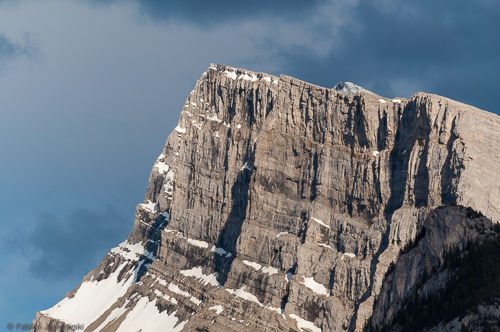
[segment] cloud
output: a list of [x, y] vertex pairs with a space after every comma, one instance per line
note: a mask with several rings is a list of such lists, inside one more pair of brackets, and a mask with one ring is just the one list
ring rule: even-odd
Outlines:
[[0, 35], [0, 59], [11, 56], [17, 53], [18, 47], [18, 46], [9, 41], [5, 36]]
[[[97, 263], [112, 246], [125, 239], [131, 228], [132, 222], [112, 205], [107, 205], [94, 210], [84, 208], [76, 210], [64, 216], [48, 212], [40, 213], [31, 231], [27, 233], [26, 238], [22, 240], [25, 259], [29, 259], [29, 268], [35, 277], [46, 280], [55, 280], [69, 278], [75, 276], [82, 276], [95, 267]], [[15, 239], [17, 244], [19, 239]]]
[[36, 49], [31, 45], [29, 35], [24, 35], [24, 39], [19, 42], [16, 42], [11, 40], [0, 32], [0, 62], [13, 58], [20, 56], [30, 56], [36, 54]]
[[[223, 25], [237, 21], [246, 20], [261, 16], [276, 18], [298, 18], [303, 20], [306, 16], [310, 15], [321, 4], [325, 2], [322, 0], [312, 0], [308, 1], [296, 0], [280, 0], [268, 1], [264, 0], [242, 1], [221, 0], [217, 1], [189, 0], [173, 0], [167, 1], [145, 0], [136, 0], [135, 2], [143, 13], [156, 20], [163, 21], [167, 21], [173, 19], [177, 21], [182, 20], [191, 24], [199, 26], [206, 26]], [[81, 0], [99, 5], [106, 6], [117, 2], [117, 0]]]
[[339, 29], [338, 33], [342, 38], [343, 42], [335, 47], [323, 58], [318, 60], [306, 54], [293, 54], [288, 58], [287, 69], [303, 79], [327, 86], [339, 81], [354, 81], [372, 90], [389, 97], [397, 95], [407, 97], [420, 90], [439, 94], [487, 109], [498, 113], [500, 109], [496, 96], [497, 74], [500, 70], [500, 34], [500, 22], [497, 18], [500, 14], [500, 1], [485, 1], [473, 2], [460, 0], [452, 3], [426, 0], [412, 3], [394, 0], [361, 1], [350, 13], [349, 20], [356, 23], [355, 30], [347, 24]]

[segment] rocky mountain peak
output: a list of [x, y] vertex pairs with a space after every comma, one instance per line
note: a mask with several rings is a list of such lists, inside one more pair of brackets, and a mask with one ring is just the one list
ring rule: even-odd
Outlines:
[[340, 82], [335, 85], [332, 89], [340, 92], [348, 94], [365, 93], [369, 93], [373, 94], [374, 93], [354, 83], [346, 81], [347, 82]]
[[[446, 287], [446, 277], [453, 272], [445, 263], [451, 249], [496, 239], [500, 214], [500, 116], [432, 94], [419, 93], [408, 99], [386, 99], [369, 92], [353, 96], [283, 75], [279, 77], [224, 65], [211, 65], [201, 76], [183, 105], [178, 122], [152, 168], [144, 202], [137, 205], [133, 230], [126, 240], [107, 254], [96, 268], [85, 277], [80, 285], [52, 308], [38, 312], [31, 331], [72, 331], [71, 325], [83, 324], [86, 331], [263, 331], [358, 331], [386, 327], [398, 331], [394, 317], [405, 317], [406, 299], [419, 294], [429, 296]], [[478, 315], [468, 307], [449, 312], [448, 318]], [[496, 315], [490, 304], [474, 296], [474, 305], [484, 304], [489, 315]], [[428, 321], [429, 327], [446, 326], [449, 322]], [[340, 91], [351, 86], [346, 82]]]

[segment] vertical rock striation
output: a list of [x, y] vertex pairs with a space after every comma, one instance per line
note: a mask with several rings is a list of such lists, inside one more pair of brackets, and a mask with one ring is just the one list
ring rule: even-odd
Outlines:
[[[178, 125], [170, 135], [151, 172], [144, 203], [138, 205], [133, 230], [126, 241], [109, 252], [97, 268], [88, 274], [79, 286], [52, 308], [38, 313], [32, 331], [54, 331], [57, 324], [84, 324], [87, 331], [155, 331], [159, 329], [175, 331], [230, 331], [253, 330], [276, 331], [361, 331], [370, 319], [372, 326], [387, 324], [402, 302], [415, 288], [424, 269], [402, 256], [414, 255], [423, 261], [441, 258], [449, 245], [480, 237], [477, 233], [463, 231], [471, 222], [456, 205], [462, 205], [481, 212], [489, 228], [500, 219], [500, 117], [443, 97], [419, 92], [409, 99], [386, 99], [368, 91], [344, 92], [318, 86], [284, 75], [278, 77], [220, 65], [211, 65], [198, 81], [183, 107]], [[417, 237], [425, 226], [425, 248], [403, 254], [401, 250]], [[396, 261], [395, 277], [386, 271]]]

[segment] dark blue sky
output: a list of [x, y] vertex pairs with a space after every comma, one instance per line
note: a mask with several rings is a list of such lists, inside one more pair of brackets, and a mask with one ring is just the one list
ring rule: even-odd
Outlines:
[[500, 70], [500, 2], [496, 0], [460, 1], [421, 1], [413, 3], [393, 0], [291, 1], [236, 1], [68, 0], [0, 0], [0, 150], [2, 157], [0, 180], [0, 259], [0, 330], [9, 322], [30, 322], [36, 311], [52, 306], [77, 284], [86, 273], [95, 266], [108, 249], [122, 241], [131, 230], [135, 205], [143, 199], [150, 170], [168, 135], [175, 126], [184, 100], [202, 72], [213, 62], [277, 74], [284, 73], [324, 86], [331, 86], [340, 81], [352, 81], [387, 97], [407, 97], [420, 90], [443, 95], [500, 114], [498, 74]]

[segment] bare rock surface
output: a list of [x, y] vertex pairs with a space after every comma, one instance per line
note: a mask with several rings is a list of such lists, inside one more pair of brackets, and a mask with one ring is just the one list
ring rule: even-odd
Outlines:
[[[79, 286], [53, 307], [38, 313], [31, 331], [59, 331], [57, 323], [82, 324], [90, 331], [362, 331], [370, 320], [376, 327], [388, 323], [403, 301], [414, 289], [427, 267], [438, 265], [448, 246], [462, 244], [485, 235], [469, 229], [471, 224], [486, 223], [489, 228], [500, 221], [500, 116], [439, 96], [420, 92], [408, 99], [388, 99], [367, 91], [345, 92], [318, 86], [284, 75], [279, 77], [221, 65], [211, 65], [201, 76], [184, 104], [177, 127], [172, 132], [152, 169], [144, 202], [137, 206], [133, 232], [120, 246], [111, 250]], [[423, 227], [428, 231], [419, 245], [402, 255], [402, 249], [418, 237]], [[470, 219], [458, 204], [482, 213], [482, 218]]]

